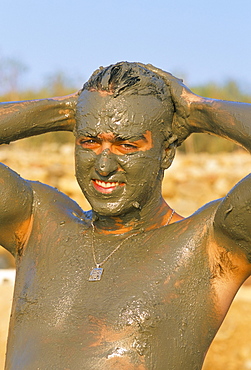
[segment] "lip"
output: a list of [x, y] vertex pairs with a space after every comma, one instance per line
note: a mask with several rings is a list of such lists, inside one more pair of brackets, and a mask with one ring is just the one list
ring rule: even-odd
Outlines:
[[125, 185], [125, 183], [115, 182], [117, 181], [112, 181], [108, 182], [95, 179], [92, 179], [92, 183], [94, 188], [99, 192], [105, 194], [109, 194], [111, 193], [119, 187], [121, 187]]

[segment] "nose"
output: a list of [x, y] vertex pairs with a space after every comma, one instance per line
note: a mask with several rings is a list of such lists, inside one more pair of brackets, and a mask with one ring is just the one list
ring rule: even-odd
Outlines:
[[117, 171], [118, 168], [118, 164], [115, 158], [115, 155], [108, 149], [104, 149], [101, 154], [98, 155], [96, 160], [96, 164], [95, 168], [98, 173], [103, 176], [107, 176], [116, 171]]

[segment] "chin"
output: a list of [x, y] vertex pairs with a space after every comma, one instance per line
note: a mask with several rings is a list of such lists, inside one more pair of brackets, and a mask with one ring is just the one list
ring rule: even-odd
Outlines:
[[88, 200], [88, 201], [91, 205], [93, 211], [97, 214], [101, 216], [113, 217], [125, 215], [136, 209], [131, 205], [131, 204], [127, 206], [123, 203], [118, 202], [120, 203], [118, 204], [117, 202], [113, 203], [112, 203], [108, 201], [105, 203], [98, 201], [93, 201], [89, 199]]

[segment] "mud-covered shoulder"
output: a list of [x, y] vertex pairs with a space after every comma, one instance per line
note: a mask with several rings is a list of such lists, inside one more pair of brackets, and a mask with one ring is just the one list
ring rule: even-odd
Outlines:
[[215, 233], [219, 240], [223, 240], [227, 243], [231, 244], [232, 249], [239, 253], [244, 253], [250, 264], [251, 262], [251, 173], [235, 185], [235, 186], [222, 200], [215, 215], [214, 224]]
[[208, 250], [214, 237], [214, 216], [221, 201], [220, 199], [211, 202], [198, 209], [195, 213], [185, 218], [158, 229], [154, 236], [156, 240], [150, 239], [158, 246], [161, 242], [166, 250], [168, 260], [171, 253], [187, 256], [193, 256], [197, 255], [198, 257], [203, 255], [205, 260], [208, 260]]
[[193, 253], [201, 253], [206, 257], [205, 253], [207, 254], [214, 240], [214, 220], [219, 204], [221, 203], [221, 199], [220, 199], [209, 202], [200, 208], [195, 212], [189, 216], [181, 220], [171, 224], [163, 228], [163, 234], [167, 239], [167, 241], [171, 240], [174, 246], [174, 249], [178, 249], [181, 248], [181, 250], [185, 247]]
[[39, 182], [29, 181], [33, 191], [33, 214], [40, 214], [53, 212], [55, 214], [64, 214], [70, 216], [76, 217], [83, 222], [87, 221], [90, 217], [88, 212], [84, 212], [80, 206], [75, 201], [65, 194], [61, 192], [57, 189], [48, 185]]
[[196, 224], [202, 224], [207, 225], [211, 227], [213, 227], [215, 215], [219, 206], [222, 202], [222, 198], [215, 200], [208, 203], [207, 203], [201, 207], [191, 215], [187, 217], [180, 221], [180, 222], [187, 221], [192, 222], [196, 222]]

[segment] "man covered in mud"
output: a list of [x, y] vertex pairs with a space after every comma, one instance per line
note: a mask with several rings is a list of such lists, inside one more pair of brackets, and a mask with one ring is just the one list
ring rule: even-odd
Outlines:
[[0, 243], [16, 257], [17, 273], [10, 327], [6, 364], [8, 370], [86, 369], [190, 370], [201, 369], [205, 355], [239, 287], [250, 274], [251, 268], [251, 193], [249, 176], [236, 185], [225, 198], [209, 203], [188, 218], [181, 217], [162, 199], [161, 186], [164, 170], [171, 165], [177, 146], [193, 132], [207, 132], [231, 139], [251, 150], [250, 133], [251, 105], [206, 99], [195, 95], [173, 76], [150, 65], [123, 62], [96, 71], [78, 94], [64, 98], [14, 103], [4, 103], [0, 106], [1, 144], [25, 137], [58, 130], [73, 131], [76, 137], [76, 176], [81, 189], [91, 205], [91, 211], [83, 212], [77, 204], [59, 191], [44, 184], [25, 180], [5, 166], [1, 166], [1, 182]]

